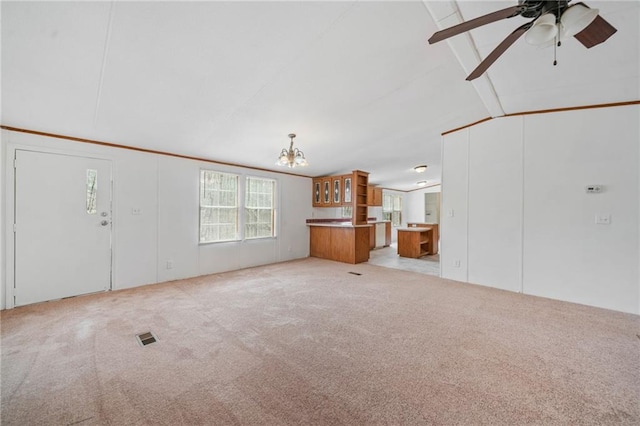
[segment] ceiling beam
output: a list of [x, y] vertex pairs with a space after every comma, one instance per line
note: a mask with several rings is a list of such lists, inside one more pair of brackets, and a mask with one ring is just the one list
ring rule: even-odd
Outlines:
[[[448, 39], [446, 41], [465, 72], [468, 75], [481, 63], [481, 58], [471, 35], [468, 32]], [[433, 1], [423, 0], [424, 4], [434, 20], [439, 30], [447, 28], [464, 22], [457, 4], [456, 0], [444, 1]], [[487, 72], [485, 74], [469, 83], [473, 85], [481, 100], [487, 109], [491, 117], [498, 117], [506, 115], [504, 111]]]

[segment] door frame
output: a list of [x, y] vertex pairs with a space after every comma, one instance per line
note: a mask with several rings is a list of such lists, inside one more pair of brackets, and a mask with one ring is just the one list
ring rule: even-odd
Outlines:
[[6, 265], [4, 301], [5, 309], [13, 309], [15, 305], [14, 291], [16, 283], [15, 279], [16, 265], [15, 240], [14, 226], [16, 210], [16, 189], [15, 185], [16, 177], [16, 171], [14, 165], [17, 151], [29, 151], [47, 154], [54, 154], [111, 161], [111, 178], [110, 182], [111, 202], [111, 223], [110, 274], [108, 291], [112, 291], [114, 287], [115, 266], [114, 261], [116, 241], [116, 228], [117, 224], [116, 211], [116, 200], [114, 188], [115, 172], [114, 161], [112, 157], [91, 152], [76, 151], [15, 143], [7, 142], [5, 167], [6, 172], [5, 193], [5, 253]]

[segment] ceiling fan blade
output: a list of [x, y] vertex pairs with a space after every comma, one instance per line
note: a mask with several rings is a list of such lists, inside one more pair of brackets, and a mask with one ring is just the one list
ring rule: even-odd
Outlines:
[[598, 15], [591, 24], [590, 24], [583, 30], [573, 36], [587, 48], [593, 47], [605, 41], [617, 31], [617, 29], [607, 22], [605, 19]]
[[534, 21], [532, 21], [519, 27], [503, 40], [473, 71], [466, 79], [468, 81], [474, 80], [483, 74], [500, 56], [532, 26]]
[[462, 23], [443, 30], [438, 31], [431, 36], [428, 41], [429, 45], [481, 26], [504, 19], [520, 15], [526, 8], [522, 6], [517, 5], [494, 12]]

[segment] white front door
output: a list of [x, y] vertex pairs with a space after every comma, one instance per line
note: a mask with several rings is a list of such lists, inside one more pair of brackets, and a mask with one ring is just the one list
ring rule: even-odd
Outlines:
[[15, 277], [14, 294], [15, 306], [108, 290], [111, 286], [111, 162], [107, 160], [22, 150], [16, 150], [15, 188]]

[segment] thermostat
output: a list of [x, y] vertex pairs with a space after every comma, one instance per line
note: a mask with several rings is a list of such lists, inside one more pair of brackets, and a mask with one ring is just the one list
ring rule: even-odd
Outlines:
[[585, 187], [586, 193], [599, 193], [602, 191], [602, 187], [599, 185], [589, 185]]

